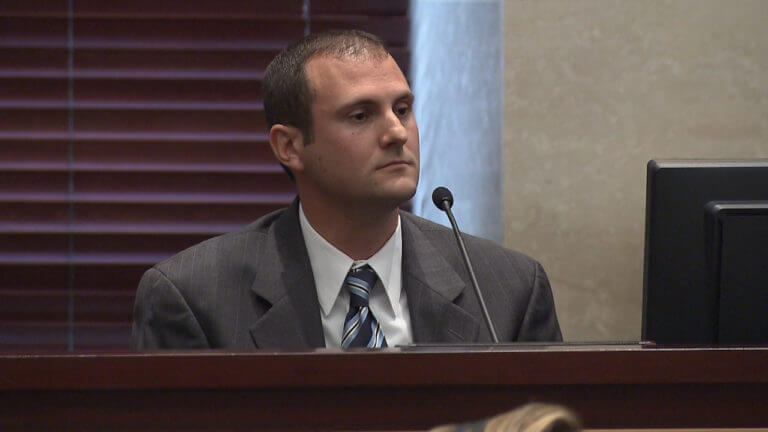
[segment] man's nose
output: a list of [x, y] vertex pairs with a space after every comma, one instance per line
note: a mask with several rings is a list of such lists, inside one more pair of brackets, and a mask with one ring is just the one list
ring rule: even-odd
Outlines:
[[380, 138], [380, 146], [385, 147], [395, 145], [401, 146], [405, 144], [408, 139], [408, 132], [404, 120], [393, 112], [390, 112], [385, 118], [384, 130]]

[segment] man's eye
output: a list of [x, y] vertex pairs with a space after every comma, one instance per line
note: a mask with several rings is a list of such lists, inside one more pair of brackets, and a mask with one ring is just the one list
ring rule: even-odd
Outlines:
[[364, 112], [356, 112], [352, 114], [351, 113], [350, 117], [352, 120], [357, 121], [363, 121], [367, 118], [367, 114]]
[[406, 116], [410, 111], [410, 107], [408, 106], [400, 106], [395, 109], [396, 114], [400, 116]]

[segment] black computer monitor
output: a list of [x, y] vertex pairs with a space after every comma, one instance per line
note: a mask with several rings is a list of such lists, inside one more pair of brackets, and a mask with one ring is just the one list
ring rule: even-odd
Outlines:
[[642, 339], [664, 344], [736, 344], [768, 342], [768, 160], [731, 161], [719, 160], [652, 160], [648, 163], [647, 178], [646, 223]]

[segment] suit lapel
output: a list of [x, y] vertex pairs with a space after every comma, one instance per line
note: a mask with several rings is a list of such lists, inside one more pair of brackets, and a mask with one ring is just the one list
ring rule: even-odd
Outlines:
[[249, 330], [257, 348], [313, 348], [325, 346], [314, 279], [308, 257], [298, 218], [298, 200], [295, 200], [275, 222], [269, 231], [267, 241], [263, 243], [256, 276], [251, 288], [254, 293], [272, 305]]
[[462, 343], [473, 342], [477, 340], [479, 329], [479, 322], [469, 313], [454, 303], [467, 286], [454, 269], [431, 244], [428, 239], [410, 218], [408, 214], [401, 212], [403, 243], [403, 287], [406, 291], [410, 312], [414, 343]]

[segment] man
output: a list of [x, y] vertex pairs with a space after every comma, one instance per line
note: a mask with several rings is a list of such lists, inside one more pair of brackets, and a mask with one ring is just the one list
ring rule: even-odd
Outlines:
[[[137, 348], [223, 348], [238, 349], [336, 347], [378, 347], [430, 342], [465, 343], [491, 340], [450, 230], [397, 209], [414, 195], [419, 174], [419, 137], [412, 109], [414, 97], [401, 70], [378, 37], [355, 30], [310, 35], [282, 51], [268, 67], [264, 79], [265, 111], [270, 128], [269, 142], [276, 157], [295, 180], [298, 197], [290, 207], [265, 216], [240, 231], [214, 238], [188, 249], [146, 271], [139, 285], [135, 307], [132, 345]], [[549, 285], [541, 265], [529, 258], [481, 239], [467, 236], [467, 247], [501, 340], [561, 340]]]

